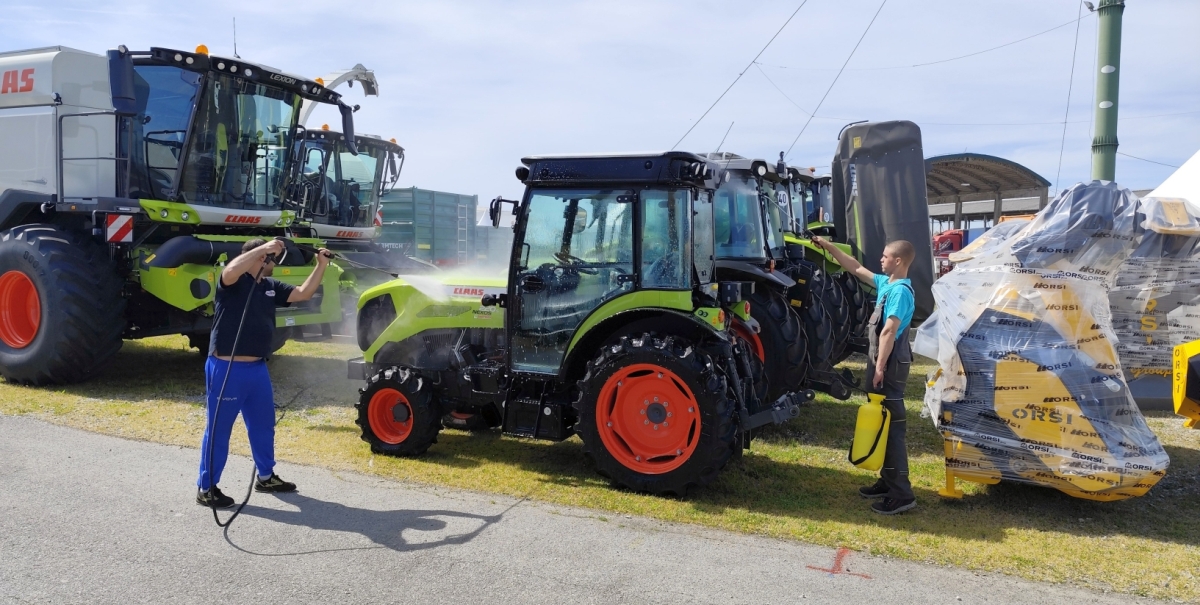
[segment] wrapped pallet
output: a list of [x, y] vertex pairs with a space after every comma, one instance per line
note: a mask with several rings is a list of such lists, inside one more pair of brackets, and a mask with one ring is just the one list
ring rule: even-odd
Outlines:
[[1170, 460], [1129, 394], [1117, 352], [1109, 305], [1119, 267], [1141, 242], [1147, 209], [1128, 191], [1108, 182], [1093, 181], [1064, 191], [1028, 224], [987, 246], [933, 284], [937, 316], [920, 329], [923, 348], [938, 359], [939, 369], [927, 390], [926, 404], [945, 442], [947, 484], [943, 496], [962, 495], [953, 485], [956, 478], [991, 484], [1004, 480], [1053, 487], [1073, 496], [1096, 500], [1117, 500], [1142, 495], [1163, 476]]

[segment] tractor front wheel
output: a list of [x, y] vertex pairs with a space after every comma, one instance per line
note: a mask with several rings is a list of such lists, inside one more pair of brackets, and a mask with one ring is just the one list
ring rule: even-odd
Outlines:
[[437, 435], [441, 429], [440, 414], [429, 384], [419, 376], [406, 368], [392, 368], [375, 374], [371, 379], [368, 386], [360, 391], [360, 401], [356, 406], [358, 413], [357, 423], [362, 431], [361, 438], [369, 444], [373, 453], [397, 456], [414, 456], [422, 454], [437, 441]]
[[577, 431], [584, 445], [584, 453], [594, 462], [598, 471], [618, 485], [640, 492], [684, 496], [691, 487], [709, 484], [728, 462], [738, 444], [733, 402], [729, 400], [724, 378], [715, 372], [716, 363], [691, 343], [678, 337], [644, 334], [637, 337], [622, 337], [617, 343], [603, 347], [588, 364], [586, 375], [578, 383], [579, 395], [574, 405], [579, 413]]
[[808, 355], [808, 337], [798, 315], [792, 311], [782, 293], [764, 287], [758, 289], [748, 297], [751, 316], [759, 323], [760, 333], [751, 335], [760, 343], [756, 349], [752, 349], [763, 364], [768, 386], [764, 400], [773, 401], [785, 393], [802, 389], [806, 381], [809, 366]]

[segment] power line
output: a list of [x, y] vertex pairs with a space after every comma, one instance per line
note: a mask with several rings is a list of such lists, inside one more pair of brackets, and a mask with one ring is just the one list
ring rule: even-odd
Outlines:
[[1077, 53], [1079, 32], [1082, 16], [1083, 4], [1081, 0], [1078, 9], [1079, 19], [1076, 20], [1076, 29], [1074, 41], [1066, 107], [1063, 122], [1062, 139], [1060, 145], [1060, 156], [1058, 162], [1058, 169], [1056, 174], [1055, 187], [1056, 195], [1059, 190], [1059, 179], [1061, 175], [1061, 168], [1063, 155], [1065, 148], [1065, 141], [1069, 114], [1071, 95], [1073, 88], [1073, 76]]
[[[1090, 15], [1083, 15], [1074, 20], [1069, 21], [1035, 34], [986, 49], [959, 56], [928, 62], [908, 65], [854, 68], [847, 71], [872, 71], [885, 70], [908, 69], [933, 65], [954, 61], [975, 56], [996, 50], [1038, 37], [1077, 22]], [[782, 69], [798, 69], [806, 71], [827, 70], [832, 68], [796, 67], [768, 64], [761, 65]]]
[[1117, 154], [1138, 160], [1160, 165], [1173, 168], [1179, 168], [1179, 166], [1173, 165], [1168, 164], [1134, 156], [1118, 151]]
[[695, 122], [671, 149], [674, 150], [719, 102], [740, 79], [743, 75], [765, 51], [805, 4], [809, 0], [803, 0], [796, 10], [792, 14], [759, 52], [717, 99]]
[[887, 0], [883, 0], [879, 8], [860, 37], [860, 38], [833, 80], [820, 101], [802, 128], [800, 132], [789, 147], [785, 155], [789, 154], [813, 118], [813, 114], [818, 111], [832, 89], [848, 64], [883, 8], [886, 4]]
[[784, 89], [779, 88], [779, 85], [763, 71], [760, 62], [755, 61], [754, 66], [758, 68], [758, 73], [762, 73], [762, 77], [767, 79], [771, 86], [775, 86], [775, 90], [778, 90], [780, 95], [784, 95], [785, 99], [806, 115], [811, 115], [813, 120], [851, 120], [854, 118], [831, 118], [827, 115], [813, 115], [806, 109], [802, 107], [796, 101], [792, 101], [792, 97], [788, 96]]
[[[1061, 121], [1021, 122], [985, 123], [948, 123], [930, 122], [919, 120], [913, 120], [924, 126], [928, 125], [951, 126], [1019, 126], [1042, 125], [1058, 125], [1064, 123]], [[1122, 116], [1117, 119], [1119, 121], [1174, 116], [1200, 113], [1200, 110], [1180, 112], [1139, 116]], [[1085, 123], [1091, 123], [1090, 119], [1083, 120], [1074, 120], [1067, 122], [1072, 124]]]

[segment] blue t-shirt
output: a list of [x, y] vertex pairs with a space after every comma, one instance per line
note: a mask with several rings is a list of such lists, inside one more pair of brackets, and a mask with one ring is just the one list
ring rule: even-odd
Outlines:
[[911, 322], [915, 308], [915, 302], [910, 280], [906, 278], [891, 282], [888, 276], [877, 274], [873, 277], [877, 293], [876, 305], [886, 296], [885, 308], [883, 310], [883, 318], [896, 317], [900, 323], [896, 336], [897, 341], [907, 328]]

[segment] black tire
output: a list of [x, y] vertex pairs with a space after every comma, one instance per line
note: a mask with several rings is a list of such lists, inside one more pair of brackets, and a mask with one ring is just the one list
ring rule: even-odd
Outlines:
[[124, 314], [126, 301], [121, 295], [124, 281], [118, 276], [106, 250], [93, 242], [89, 235], [73, 232], [51, 224], [19, 225], [0, 234], [0, 275], [18, 272], [31, 282], [39, 300], [40, 316], [31, 340], [23, 346], [12, 346], [0, 339], [0, 375], [12, 382], [37, 385], [70, 383], [87, 379], [120, 349], [125, 325]]
[[[433, 444], [437, 442], [437, 435], [442, 428], [440, 411], [432, 392], [431, 385], [421, 377], [407, 368], [394, 367], [376, 374], [371, 378], [367, 387], [360, 390], [360, 399], [356, 407], [358, 411], [357, 423], [362, 431], [361, 438], [369, 444], [373, 453], [395, 456], [416, 456], [424, 453]], [[407, 403], [406, 410], [400, 412], [396, 410], [402, 402]], [[400, 399], [395, 398], [393, 394], [398, 394]]]
[[850, 309], [836, 275], [825, 273], [821, 282], [820, 298], [825, 308], [828, 320], [831, 324], [833, 345], [830, 355], [831, 362], [837, 364], [843, 357], [843, 353], [847, 345], [847, 339], [850, 333]]
[[822, 270], [814, 271], [809, 281], [809, 291], [807, 299], [801, 307], [800, 315], [808, 340], [808, 355], [810, 367], [816, 367], [830, 363], [834, 345], [834, 332], [830, 317], [819, 293], [825, 288], [824, 283], [828, 277]]
[[[685, 496], [689, 489], [709, 484], [726, 465], [740, 444], [734, 419], [735, 405], [729, 398], [725, 379], [715, 371], [715, 363], [725, 364], [701, 352], [690, 342], [679, 337], [644, 334], [638, 337], [623, 337], [615, 344], [603, 347], [588, 364], [586, 374], [578, 383], [578, 397], [574, 405], [580, 417], [576, 427], [584, 446], [584, 453], [595, 465], [599, 473], [618, 485], [635, 491], [661, 495]], [[696, 433], [693, 424], [680, 424], [680, 417], [676, 417], [676, 428], [671, 428], [690, 442], [686, 456], [661, 456], [644, 462], [662, 461], [670, 469], [663, 472], [644, 472], [627, 466], [619, 458], [634, 462], [634, 449], [627, 447], [612, 453], [601, 436], [598, 418], [613, 411], [620, 413], [616, 406], [637, 405], [627, 400], [621, 400], [616, 389], [610, 392], [615, 396], [604, 409], [599, 408], [602, 393], [618, 372], [635, 370], [634, 364], [646, 364], [667, 370], [683, 384], [671, 380], [662, 384], [667, 392], [683, 393], [682, 386], [689, 390], [693, 399], [676, 408], [701, 425]], [[635, 373], [625, 378], [633, 380], [655, 380], [654, 371]], [[606, 435], [616, 434], [617, 430], [605, 428]], [[680, 430], [685, 426], [693, 427], [690, 431]]]
[[841, 272], [834, 278], [842, 290], [849, 312], [848, 320], [849, 330], [846, 338], [848, 344], [841, 352], [835, 362], [839, 363], [855, 352], [866, 353], [867, 327], [872, 309], [871, 301], [867, 296], [856, 276], [847, 272]]
[[782, 293], [764, 287], [759, 286], [749, 297], [751, 316], [759, 323], [760, 329], [758, 336], [764, 354], [762, 361], [768, 385], [765, 399], [773, 401], [783, 394], [803, 388], [808, 374], [808, 338], [798, 315], [792, 311]]

